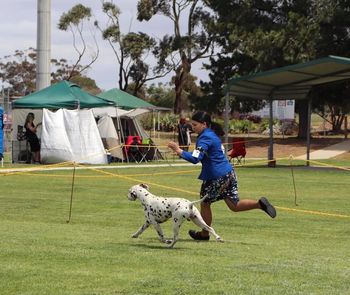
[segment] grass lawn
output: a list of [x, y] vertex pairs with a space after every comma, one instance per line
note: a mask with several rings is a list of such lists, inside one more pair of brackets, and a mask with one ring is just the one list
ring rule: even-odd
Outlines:
[[[197, 179], [199, 168], [195, 166], [183, 167], [142, 167], [134, 169], [76, 170], [71, 223], [67, 224], [72, 184], [72, 171], [53, 171], [0, 175], [0, 230], [1, 234], [0, 253], [0, 294], [85, 294], [302, 294], [350, 294], [350, 261], [349, 250], [350, 240], [349, 171], [325, 169], [308, 169], [300, 167], [294, 169], [298, 207], [294, 203], [294, 191], [290, 169], [257, 167], [237, 168], [241, 198], [258, 198], [264, 194], [276, 205], [278, 213], [276, 219], [271, 219], [264, 212], [256, 210], [239, 213], [230, 212], [223, 202], [213, 203], [214, 221], [213, 226], [226, 243], [192, 241], [187, 235], [187, 231], [196, 227], [189, 222], [185, 222], [180, 231], [180, 239], [172, 250], [158, 241], [155, 230], [151, 227], [136, 240], [130, 237], [143, 222], [143, 213], [140, 203], [128, 201], [126, 195], [130, 186], [140, 181], [150, 184], [153, 193], [165, 196], [179, 196], [191, 199], [197, 199], [200, 183]], [[171, 221], [162, 225], [167, 237], [171, 237]]]

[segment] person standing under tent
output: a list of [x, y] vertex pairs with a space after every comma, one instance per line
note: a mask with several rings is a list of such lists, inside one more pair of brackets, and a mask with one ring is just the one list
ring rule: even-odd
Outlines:
[[[192, 115], [192, 126], [193, 132], [198, 134], [194, 151], [190, 152], [184, 150], [176, 143], [172, 141], [168, 142], [168, 147], [185, 160], [194, 164], [201, 162], [202, 166], [201, 172], [198, 178], [202, 181], [200, 193], [201, 198], [207, 196], [201, 203], [201, 214], [206, 223], [210, 226], [212, 222], [212, 216], [211, 203], [221, 200], [224, 200], [229, 209], [235, 212], [245, 211], [255, 209], [260, 209], [267, 213], [272, 218], [276, 218], [276, 210], [264, 196], [258, 200], [246, 199], [240, 199], [238, 195], [238, 187], [236, 174], [234, 169], [227, 159], [222, 148], [222, 144], [217, 134], [211, 129], [212, 125], [211, 117], [207, 112], [199, 111]], [[209, 233], [203, 230], [199, 232], [190, 229], [189, 234], [194, 240], [209, 240]], [[215, 131], [217, 131], [217, 126], [215, 123]]]
[[40, 145], [39, 140], [36, 133], [37, 133], [37, 128], [42, 124], [40, 123], [36, 124], [38, 125], [34, 125], [34, 114], [30, 112], [27, 116], [25, 122], [24, 126], [26, 130], [26, 133], [25, 133], [27, 140], [28, 141], [30, 145], [31, 151], [34, 155], [34, 162], [36, 163], [40, 163]]
[[189, 146], [191, 143], [190, 134], [191, 130], [191, 126], [187, 123], [185, 118], [181, 118], [178, 125], [178, 143], [181, 148], [186, 151], [188, 151], [189, 147]]

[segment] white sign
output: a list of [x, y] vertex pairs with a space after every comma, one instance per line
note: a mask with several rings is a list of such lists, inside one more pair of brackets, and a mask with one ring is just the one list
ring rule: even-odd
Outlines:
[[[273, 101], [273, 118], [276, 118], [282, 120], [294, 120], [295, 112], [295, 100], [277, 100]], [[261, 109], [257, 111], [253, 111], [252, 114], [258, 116], [262, 118], [270, 118], [269, 103], [267, 102], [264, 108]]]

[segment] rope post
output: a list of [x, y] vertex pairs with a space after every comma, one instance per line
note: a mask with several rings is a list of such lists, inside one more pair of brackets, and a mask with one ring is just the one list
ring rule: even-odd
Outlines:
[[290, 164], [292, 177], [294, 190], [294, 200], [295, 206], [298, 206], [297, 201], [297, 195], [295, 181], [294, 175], [293, 164], [293, 157], [291, 154], [289, 158]]
[[71, 193], [70, 202], [69, 217], [67, 221], [65, 222], [70, 223], [72, 210], [73, 195], [74, 189], [75, 176], [76, 168], [75, 162], [73, 162], [73, 171], [72, 180]]

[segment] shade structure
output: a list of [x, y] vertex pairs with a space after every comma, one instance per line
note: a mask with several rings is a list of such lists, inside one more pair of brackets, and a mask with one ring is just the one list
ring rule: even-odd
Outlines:
[[109, 101], [113, 102], [117, 107], [125, 109], [129, 109], [146, 108], [152, 109], [156, 107], [155, 106], [141, 99], [121, 90], [116, 88], [114, 88], [105, 92], [98, 94], [98, 96]]
[[62, 81], [41, 90], [28, 95], [21, 98], [13, 102], [13, 108], [18, 108], [35, 109], [40, 108], [55, 109], [66, 108], [64, 109], [89, 108], [100, 107], [114, 105], [112, 102], [108, 101], [96, 96], [90, 94], [84, 91], [77, 85], [67, 81]]
[[305, 99], [313, 86], [344, 80], [350, 79], [350, 58], [335, 56], [329, 56], [308, 62], [298, 64], [279, 68], [250, 75], [230, 79], [227, 84], [226, 92], [233, 95], [247, 98], [260, 99], [287, 100], [288, 99]]
[[[235, 78], [229, 80], [226, 87], [225, 116], [225, 130], [227, 135], [228, 127], [228, 110], [229, 106], [228, 99], [229, 95], [237, 96], [250, 99], [257, 99], [268, 100], [270, 103], [270, 144], [268, 154], [268, 160], [273, 160], [273, 139], [272, 116], [273, 112], [272, 105], [272, 100], [302, 99], [306, 99], [312, 87], [319, 85], [340, 81], [350, 80], [350, 59], [345, 57], [335, 56], [329, 56], [308, 62], [298, 64], [279, 68], [272, 70]], [[307, 149], [307, 162], [310, 158], [310, 142], [311, 108], [311, 98], [309, 98], [308, 111]], [[226, 134], [226, 143], [228, 142], [228, 138]]]

